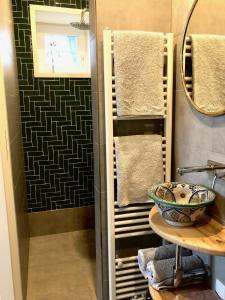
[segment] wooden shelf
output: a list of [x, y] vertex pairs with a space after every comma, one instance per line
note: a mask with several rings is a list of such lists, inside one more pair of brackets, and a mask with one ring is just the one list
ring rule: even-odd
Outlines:
[[152, 229], [160, 236], [166, 240], [184, 247], [201, 252], [213, 255], [221, 256], [225, 256], [225, 226], [214, 219], [209, 217], [205, 215], [200, 222], [196, 222], [195, 226], [189, 227], [175, 227], [167, 224], [161, 216], [158, 211], [155, 205], [151, 210], [149, 216], [149, 222]]
[[220, 299], [216, 293], [210, 289], [207, 285], [203, 284], [199, 285], [195, 285], [174, 290], [166, 291], [157, 291], [151, 287], [149, 287], [149, 290], [151, 297], [155, 300], [197, 300], [195, 299], [202, 300], [218, 300]]

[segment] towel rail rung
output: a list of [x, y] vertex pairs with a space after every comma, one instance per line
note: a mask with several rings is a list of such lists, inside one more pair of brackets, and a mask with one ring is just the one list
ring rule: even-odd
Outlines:
[[192, 89], [192, 84], [186, 84], [186, 88], [188, 89]]
[[137, 261], [137, 256], [131, 256], [129, 257], [121, 258], [117, 258], [114, 260], [118, 263], [119, 262], [126, 262], [133, 261]]
[[121, 288], [116, 290], [116, 294], [119, 294], [132, 291], [135, 291], [149, 287], [148, 286], [147, 282], [145, 285], [139, 285], [141, 286], [137, 285], [139, 286], [133, 286], [125, 288]]
[[116, 283], [116, 287], [118, 288], [132, 285], [137, 285], [142, 283], [146, 283], [146, 279], [141, 279], [137, 280], [132, 280], [125, 282], [120, 283]]
[[134, 298], [138, 300], [137, 296], [138, 297], [140, 296], [142, 299], [144, 294], [145, 296], [146, 291], [146, 287], [145, 290], [141, 290], [137, 292], [126, 293], [118, 296], [116, 296], [116, 300], [129, 299]]
[[147, 205], [149, 206], [145, 205], [147, 206], [137, 206], [131, 207], [133, 206], [129, 207], [131, 206], [127, 207], [115, 208], [114, 212], [115, 211], [116, 214], [117, 212], [121, 213], [129, 211], [140, 210], [147, 210], [151, 209], [151, 206]]
[[124, 281], [129, 280], [140, 278], [143, 278], [143, 275], [141, 274], [132, 274], [134, 275], [130, 275], [124, 276], [116, 277], [116, 282]]
[[145, 229], [149, 229], [149, 224], [144, 224], [146, 225], [129, 226], [117, 228], [115, 228], [115, 233], [127, 232], [140, 230]]
[[188, 76], [184, 77], [184, 80], [187, 81], [192, 81], [192, 77], [186, 77]]
[[165, 119], [166, 117], [166, 112], [164, 115], [158, 116], [151, 116], [135, 117], [121, 117], [113, 115], [113, 120], [145, 120], [150, 119], [148, 120], [159, 119]]
[[127, 218], [135, 218], [143, 216], [147, 216], [149, 215], [149, 211], [145, 211], [147, 212], [139, 212], [129, 213], [125, 215], [124, 214], [116, 215], [115, 214], [115, 219], [117, 220]]
[[185, 45], [185, 50], [190, 50], [191, 49], [191, 45]]
[[118, 265], [116, 265], [116, 269], [118, 270], [119, 268], [119, 270], [128, 268], [133, 267], [134, 267], [138, 266], [138, 262], [136, 261], [137, 262], [133, 262], [122, 264], [122, 266]]
[[132, 273], [139, 273], [140, 272], [139, 268], [131, 268], [133, 269], [125, 270], [117, 271], [115, 272], [116, 276], [129, 274]]
[[156, 233], [152, 230], [145, 230], [147, 231], [142, 231], [132, 232], [119, 234], [115, 234], [115, 238], [117, 239], [122, 238], [127, 238], [136, 236], [149, 235], [155, 234]]

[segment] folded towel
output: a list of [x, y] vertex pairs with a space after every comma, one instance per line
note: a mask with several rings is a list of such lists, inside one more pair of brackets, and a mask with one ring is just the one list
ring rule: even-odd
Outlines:
[[[170, 259], [158, 260], [154, 260], [149, 262], [146, 269], [148, 273], [148, 276], [149, 282], [154, 288], [158, 290], [162, 289], [166, 287], [170, 287], [174, 285], [174, 276], [175, 262], [175, 258], [168, 258]], [[182, 257], [182, 269], [184, 273], [189, 274], [194, 274], [200, 270], [204, 273], [205, 269], [204, 263], [200, 257], [196, 255], [191, 255], [193, 256], [186, 256]]]
[[163, 78], [163, 73], [164, 37], [163, 33], [155, 33], [140, 31], [114, 31], [114, 55], [115, 75], [117, 110], [118, 116], [151, 115], [164, 115]]
[[193, 98], [196, 105], [200, 108], [206, 112], [210, 113], [215, 113], [219, 111], [225, 111], [225, 43], [225, 36], [219, 35], [210, 35], [192, 34], [191, 37], [192, 42], [193, 86]]
[[[138, 262], [140, 270], [146, 279], [147, 278], [149, 273], [146, 269], [148, 262], [152, 260], [161, 260], [171, 258], [175, 258], [176, 254], [176, 245], [174, 244], [168, 244], [170, 245], [166, 245], [155, 248], [139, 249], [138, 252]], [[181, 251], [181, 255], [184, 256], [188, 256], [192, 255], [192, 251], [188, 249], [182, 248]]]
[[145, 202], [148, 198], [146, 194], [148, 188], [152, 185], [160, 183], [164, 181], [163, 172], [162, 140], [161, 135], [137, 135], [133, 136], [123, 136], [114, 138], [115, 143], [116, 159], [117, 181], [117, 199], [119, 207], [125, 206], [131, 203]]

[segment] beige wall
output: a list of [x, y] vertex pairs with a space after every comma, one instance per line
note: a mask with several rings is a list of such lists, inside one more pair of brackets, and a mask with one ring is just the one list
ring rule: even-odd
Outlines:
[[[108, 268], [107, 239], [106, 201], [105, 162], [104, 115], [103, 60], [102, 44], [103, 30], [107, 28], [114, 30], [138, 30], [171, 32], [171, 0], [97, 0], [90, 0], [90, 7], [91, 39], [90, 43], [91, 53], [91, 68], [92, 90], [93, 113], [94, 131], [94, 153], [95, 175], [95, 208], [96, 214], [95, 218], [96, 222], [97, 269], [102, 271], [97, 273], [97, 282], [98, 300], [104, 299], [108, 299]], [[103, 293], [101, 292], [102, 286], [103, 281]]]
[[[0, 156], [0, 200], [1, 198], [0, 205], [0, 246], [1, 244], [0, 251], [0, 279], [1, 277], [0, 284], [0, 299], [14, 300], [13, 275], [12, 273], [11, 254], [10, 247], [9, 226], [7, 216], [7, 211], [5, 193], [4, 184], [3, 171], [3, 167], [1, 155]], [[2, 75], [0, 70], [0, 81]], [[0, 84], [0, 94], [1, 92], [1, 82]], [[0, 67], [1, 69], [1, 64]]]
[[192, 17], [190, 23], [188, 27], [188, 33], [193, 33], [214, 34], [220, 34], [224, 35], [225, 33], [225, 7], [224, 0], [199, 0], [192, 15]]
[[[175, 41], [177, 50], [176, 61], [176, 77], [175, 100], [175, 120], [174, 149], [175, 167], [201, 165], [206, 165], [208, 159], [214, 160], [218, 162], [225, 163], [225, 116], [217, 117], [208, 117], [199, 113], [191, 107], [185, 95], [180, 78], [180, 43], [185, 21], [193, 0], [186, 0], [182, 1], [178, 0], [173, 0], [172, 19], [172, 30], [175, 34]], [[225, 185], [224, 181], [219, 180], [215, 187], [215, 189], [218, 194], [214, 213], [225, 223]], [[174, 173], [175, 180], [203, 184], [210, 187], [212, 181], [212, 177], [209, 177], [207, 173], [184, 174], [182, 177]], [[225, 284], [225, 275], [224, 271], [225, 265], [225, 258], [221, 257], [212, 257], [212, 271], [213, 286], [217, 277]], [[208, 7], [208, 11], [210, 11], [210, 7]], [[204, 0], [199, 0], [203, 2]]]
[[0, 150], [3, 163], [3, 173], [5, 194], [8, 218], [11, 250], [13, 275], [15, 298], [19, 300], [25, 299], [26, 293], [27, 272], [28, 260], [28, 231], [25, 192], [24, 169], [23, 154], [21, 140], [21, 124], [20, 115], [19, 96], [17, 78], [17, 73], [14, 48], [14, 40], [10, 0], [5, 0], [0, 2], [0, 40], [1, 38], [0, 52], [3, 69], [1, 92], [5, 94], [0, 99], [0, 126], [1, 130], [0, 135]]

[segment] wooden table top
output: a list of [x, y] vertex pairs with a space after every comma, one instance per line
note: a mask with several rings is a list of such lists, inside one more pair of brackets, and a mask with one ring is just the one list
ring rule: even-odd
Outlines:
[[149, 216], [149, 222], [152, 229], [160, 236], [166, 240], [184, 247], [201, 252], [207, 253], [213, 255], [221, 256], [225, 256], [225, 226], [214, 219], [209, 217], [205, 215], [200, 222], [196, 222], [195, 226], [187, 227], [175, 227], [170, 225], [166, 223], [159, 213], [157, 208], [155, 205], [151, 210]]
[[154, 300], [205, 300], [220, 300], [219, 296], [205, 284], [200, 284], [202, 285], [195, 285], [178, 289], [174, 290], [166, 291], [157, 291], [151, 287], [149, 287], [150, 294], [153, 299]]

